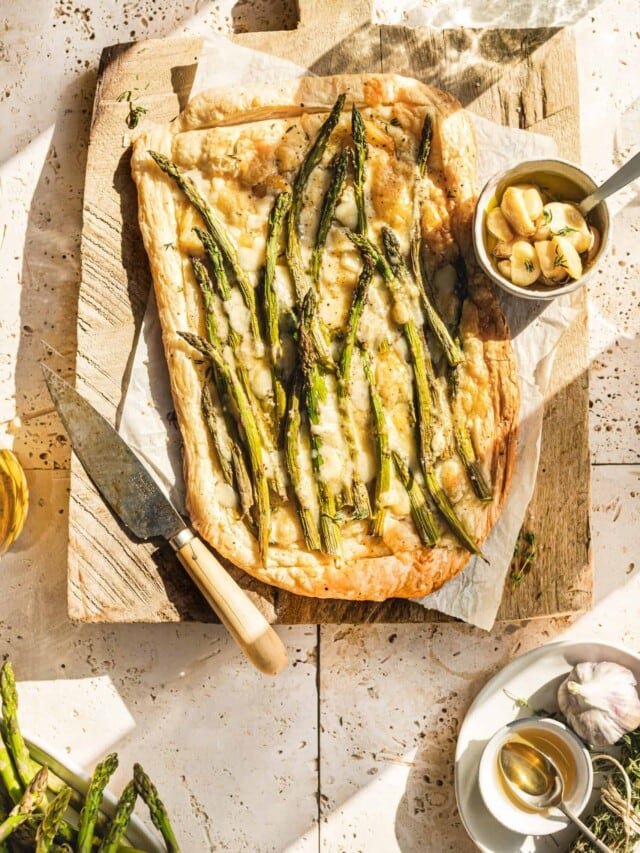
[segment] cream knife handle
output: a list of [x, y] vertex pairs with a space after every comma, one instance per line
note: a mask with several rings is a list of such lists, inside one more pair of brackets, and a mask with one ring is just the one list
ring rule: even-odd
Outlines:
[[244, 653], [262, 673], [275, 675], [287, 666], [287, 652], [282, 642], [275, 631], [241, 588], [233, 579], [202, 541], [187, 528], [170, 540], [180, 561], [203, 595]]

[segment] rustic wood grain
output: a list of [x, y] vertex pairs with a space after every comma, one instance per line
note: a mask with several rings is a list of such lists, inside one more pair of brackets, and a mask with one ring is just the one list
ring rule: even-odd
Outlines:
[[[86, 178], [82, 243], [82, 275], [78, 311], [77, 388], [108, 418], [115, 422], [151, 283], [137, 223], [135, 190], [129, 174], [129, 134], [125, 122], [129, 106], [116, 98], [130, 89], [132, 102], [144, 104], [154, 122], [173, 118], [188, 99], [201, 45], [200, 39], [150, 41], [110, 47], [103, 52], [94, 107]], [[529, 127], [555, 137], [562, 155], [579, 160], [577, 85], [572, 35], [558, 30], [438, 31], [372, 26], [368, 0], [346, 4], [339, 0], [300, 0], [300, 25], [296, 31], [244, 34], [234, 38], [243, 45], [297, 61], [319, 74], [365, 71], [403, 71], [453, 92], [470, 110], [512, 126]], [[520, 619], [587, 609], [591, 601], [586, 303], [578, 319], [561, 343], [544, 421], [540, 474], [525, 526], [535, 532], [539, 551], [533, 571], [517, 589], [507, 585], [499, 619]], [[165, 543], [138, 543], [117, 523], [74, 458], [71, 474], [68, 595], [69, 615], [76, 620], [105, 622], [215, 620]], [[406, 601], [392, 600], [383, 603], [324, 601], [303, 598], [267, 587], [234, 570], [268, 618], [279, 623], [435, 621], [446, 618]]]

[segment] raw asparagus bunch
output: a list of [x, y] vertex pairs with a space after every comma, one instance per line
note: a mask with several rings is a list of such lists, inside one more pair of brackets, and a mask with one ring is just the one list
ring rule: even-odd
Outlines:
[[[0, 804], [7, 800], [14, 804], [13, 808], [0, 819], [0, 853], [18, 850], [39, 853], [82, 853], [89, 850], [101, 853], [144, 853], [130, 846], [126, 834], [136, 797], [140, 794], [148, 806], [151, 818], [162, 834], [168, 853], [181, 853], [164, 806], [160, 800], [154, 785], [138, 765], [134, 765], [134, 777], [124, 789], [112, 820], [102, 810], [104, 790], [119, 761], [114, 752], [97, 765], [85, 794], [68, 786], [45, 766], [41, 766], [30, 754], [21, 732], [17, 717], [17, 693], [11, 663], [6, 661], [0, 672], [3, 705], [0, 729], [8, 739], [7, 731], [11, 730], [10, 746], [0, 747]], [[28, 762], [31, 769], [36, 771], [26, 783], [21, 782], [17, 769], [16, 749], [24, 773]], [[47, 790], [56, 795], [47, 800]]]

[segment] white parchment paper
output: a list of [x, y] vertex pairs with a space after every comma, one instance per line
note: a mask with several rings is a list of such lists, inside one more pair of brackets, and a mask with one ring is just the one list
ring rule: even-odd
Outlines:
[[[539, 456], [544, 397], [551, 370], [555, 348], [562, 333], [577, 315], [577, 295], [571, 294], [546, 304], [504, 297], [503, 309], [511, 328], [521, 390], [521, 426], [514, 479], [502, 515], [482, 548], [488, 564], [477, 558], [472, 559], [463, 572], [420, 603], [488, 630], [494, 623], [518, 533], [534, 489]], [[151, 294], [134, 355], [130, 380], [123, 405], [119, 429], [121, 434], [145, 461], [177, 507], [184, 511], [184, 485], [182, 471], [180, 435], [172, 419], [173, 407], [155, 300]], [[306, 70], [290, 62], [234, 45], [220, 36], [205, 41], [191, 95], [213, 86], [271, 82], [307, 74]], [[555, 156], [557, 147], [552, 139], [525, 131], [505, 128], [472, 114], [478, 140], [479, 158], [478, 169], [480, 186], [495, 172], [526, 159]]]

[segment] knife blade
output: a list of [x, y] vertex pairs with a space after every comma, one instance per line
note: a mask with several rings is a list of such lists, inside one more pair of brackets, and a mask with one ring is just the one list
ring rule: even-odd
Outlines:
[[46, 365], [40, 364], [52, 400], [70, 439], [73, 450], [103, 498], [126, 527], [139, 539], [162, 537], [169, 541], [179, 560], [196, 584], [200, 591], [247, 656], [261, 672], [275, 675], [287, 665], [287, 654], [281, 640], [265, 618], [210, 551], [185, 523], [142, 462], [106, 419], [71, 386]]

